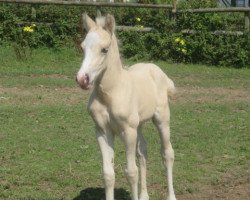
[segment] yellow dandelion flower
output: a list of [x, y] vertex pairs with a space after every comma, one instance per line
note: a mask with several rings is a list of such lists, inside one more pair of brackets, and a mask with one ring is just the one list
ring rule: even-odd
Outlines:
[[24, 32], [28, 32], [28, 27], [24, 27], [23, 30]]
[[180, 42], [181, 40], [179, 37], [175, 39], [175, 42]]
[[185, 49], [181, 49], [182, 53], [185, 54], [187, 53], [187, 50]]
[[184, 40], [180, 40], [180, 44], [183, 45], [185, 45], [185, 41]]
[[23, 29], [24, 32], [31, 32], [29, 33], [34, 32], [34, 30], [32, 26], [25, 26]]
[[140, 22], [141, 20], [141, 18], [137, 17], [136, 16], [136, 21]]

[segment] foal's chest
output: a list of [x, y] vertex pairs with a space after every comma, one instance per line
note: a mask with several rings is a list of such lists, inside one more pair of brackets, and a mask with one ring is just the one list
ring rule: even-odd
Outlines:
[[91, 97], [93, 98], [90, 98], [88, 106], [88, 110], [98, 128], [100, 128], [104, 131], [121, 132], [125, 129], [126, 129], [126, 126], [133, 126], [137, 127], [137, 126], [139, 122], [138, 115], [135, 113], [130, 111], [132, 110], [127, 107], [128, 106], [112, 104], [106, 105], [101, 101], [97, 98]]

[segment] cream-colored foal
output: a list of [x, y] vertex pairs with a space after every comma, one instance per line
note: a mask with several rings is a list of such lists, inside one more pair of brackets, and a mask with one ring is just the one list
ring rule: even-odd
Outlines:
[[[127, 164], [125, 170], [126, 176], [131, 189], [132, 200], [149, 200], [146, 183], [146, 159], [147, 155], [146, 148], [146, 144], [141, 131], [141, 127], [146, 120], [152, 119], [159, 131], [161, 140], [161, 150], [164, 166], [166, 167], [168, 180], [168, 200], [175, 200], [172, 172], [174, 159], [174, 153], [170, 141], [170, 131], [169, 126], [170, 114], [168, 101], [168, 97], [174, 94], [175, 90], [174, 83], [164, 74], [160, 68], [153, 64], [140, 63], [132, 66], [127, 70], [122, 67], [116, 37], [114, 33], [115, 23], [113, 16], [109, 15], [105, 17], [97, 18], [95, 22], [85, 14], [83, 16], [84, 26], [88, 32], [85, 39], [82, 44], [85, 55], [80, 69], [77, 75], [77, 81], [82, 89], [88, 89], [92, 87], [93, 91], [89, 100], [88, 109], [96, 125], [96, 135], [102, 155], [103, 163], [103, 173], [106, 196], [106, 200], [114, 200], [114, 194], [115, 175], [114, 170], [114, 136], [119, 135], [122, 139], [126, 148], [126, 158]], [[140, 172], [140, 194], [138, 199], [138, 169], [136, 163], [136, 152], [139, 160]]]

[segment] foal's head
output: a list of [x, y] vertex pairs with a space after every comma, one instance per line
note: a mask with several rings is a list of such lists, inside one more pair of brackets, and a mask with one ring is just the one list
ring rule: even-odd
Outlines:
[[80, 70], [78, 71], [76, 79], [82, 89], [89, 89], [94, 83], [97, 78], [105, 69], [107, 67], [105, 63], [107, 55], [108, 55], [110, 46], [111, 46], [112, 35], [114, 31], [115, 26], [115, 22], [114, 17], [108, 14], [106, 17], [98, 17], [95, 23], [87, 14], [83, 14], [83, 23], [84, 27], [88, 33], [87, 33], [86, 37], [82, 43], [81, 46], [84, 52], [84, 58]]

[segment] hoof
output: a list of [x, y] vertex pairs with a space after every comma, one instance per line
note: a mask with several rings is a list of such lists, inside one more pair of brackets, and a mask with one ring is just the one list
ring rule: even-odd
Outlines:
[[139, 200], [149, 200], [149, 198], [148, 194], [141, 194]]
[[171, 196], [170, 196], [166, 199], [169, 200], [177, 200], [175, 196], [175, 195]]

